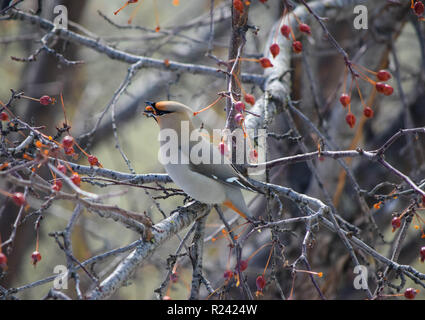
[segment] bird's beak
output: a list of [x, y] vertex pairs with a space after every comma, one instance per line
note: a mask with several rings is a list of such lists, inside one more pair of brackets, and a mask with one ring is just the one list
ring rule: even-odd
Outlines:
[[153, 102], [146, 102], [147, 106], [146, 106], [144, 111], [143, 113], [145, 116], [154, 118], [155, 121], [158, 122], [156, 117], [157, 115], [157, 111], [155, 107], [155, 103]]

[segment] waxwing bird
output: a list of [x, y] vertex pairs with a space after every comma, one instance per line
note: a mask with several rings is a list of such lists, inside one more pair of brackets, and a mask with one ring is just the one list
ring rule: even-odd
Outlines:
[[[247, 220], [252, 221], [246, 204], [241, 191], [243, 189], [254, 191], [255, 189], [248, 181], [248, 180], [239, 173], [225, 156], [221, 154], [220, 150], [210, 142], [201, 136], [199, 141], [190, 141], [190, 139], [181, 139], [182, 128], [185, 127], [191, 132], [195, 130], [192, 120], [194, 112], [187, 106], [181, 103], [173, 101], [161, 101], [156, 103], [148, 102], [144, 114], [155, 119], [160, 128], [160, 156], [170, 158], [170, 154], [165, 155], [166, 149], [162, 147], [169, 142], [169, 136], [171, 130], [176, 133], [178, 147], [173, 150], [178, 150], [179, 156], [173, 157], [179, 161], [162, 162], [167, 172], [176, 185], [177, 185], [191, 197], [201, 202], [209, 204], [218, 204], [223, 205], [233, 210]], [[210, 160], [208, 163], [196, 161], [191, 157], [191, 150], [196, 146], [197, 150], [209, 150]], [[220, 159], [220, 161], [212, 161], [212, 159]]]

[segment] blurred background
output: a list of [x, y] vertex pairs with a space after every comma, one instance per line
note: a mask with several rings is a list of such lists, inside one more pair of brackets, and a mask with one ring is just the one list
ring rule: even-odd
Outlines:
[[[359, 121], [355, 129], [350, 129], [345, 122], [345, 111], [337, 102], [345, 63], [325, 38], [318, 24], [312, 20], [313, 36], [304, 41], [305, 53], [292, 58], [292, 98], [300, 101], [299, 108], [333, 140], [340, 150], [358, 147], [369, 150], [377, 148], [400, 128], [423, 126], [425, 122], [424, 101], [424, 23], [419, 21], [406, 9], [398, 23], [402, 27], [387, 34], [380, 29], [380, 13], [374, 4], [369, 17], [371, 26], [369, 30], [354, 30], [351, 21], [326, 21], [328, 28], [350, 55], [357, 58], [357, 62], [374, 70], [382, 68], [400, 72], [402, 95], [394, 79], [390, 82], [396, 92], [390, 97], [381, 96], [374, 100], [375, 117], [371, 120], [361, 120], [362, 107], [354, 95], [352, 108]], [[46, 94], [59, 99], [62, 92], [72, 135], [77, 138], [90, 131], [125, 78], [129, 65], [112, 59], [89, 48], [58, 40], [53, 47], [70, 60], [83, 60], [84, 64], [73, 66], [60, 65], [55, 57], [41, 53], [33, 63], [13, 61], [10, 56], [25, 58], [36, 50], [45, 31], [27, 22], [0, 20], [0, 100], [7, 102], [11, 89], [36, 98]], [[132, 54], [216, 67], [215, 61], [207, 56], [210, 33], [210, 1], [198, 0], [162, 1], [144, 0], [130, 25], [142, 28], [128, 28], [128, 20], [137, 4], [129, 5], [116, 15], [112, 14], [126, 1], [82, 0], [43, 0], [42, 17], [52, 21], [54, 7], [59, 4], [67, 6], [69, 17], [69, 29]], [[218, 92], [226, 90], [226, 80], [205, 76], [141, 68], [116, 106], [118, 140], [136, 173], [157, 173], [165, 171], [157, 160], [158, 144], [156, 123], [142, 115], [145, 101], [178, 100], [198, 111], [215, 100]], [[49, 233], [64, 229], [73, 210], [72, 204], [65, 201], [56, 201], [44, 214], [40, 230], [40, 250], [43, 260], [34, 267], [30, 257], [35, 248], [34, 219], [29, 218], [18, 230], [7, 273], [0, 280], [2, 287], [18, 287], [52, 275], [54, 265], [66, 264], [64, 255]], [[364, 297], [352, 285], [354, 275], [350, 257], [336, 235], [323, 228], [315, 230], [314, 245], [308, 250], [312, 270], [326, 274], [318, 281], [327, 298], [352, 299]], [[412, 199], [408, 197], [385, 201], [380, 208], [373, 208], [377, 198], [368, 197], [368, 204], [379, 228], [377, 233], [360, 212], [353, 187], [347, 183], [342, 185], [341, 194], [334, 198], [339, 212], [345, 219], [364, 230], [361, 238], [385, 256], [389, 254], [395, 234], [391, 230], [392, 213], [403, 211]], [[138, 239], [138, 235], [111, 221], [85, 211], [79, 220], [72, 239], [74, 252], [80, 262], [92, 256], [127, 244]], [[180, 241], [176, 237], [163, 246], [138, 270], [131, 282], [113, 295], [115, 299], [156, 299], [154, 291], [165, 278], [168, 255], [173, 254]], [[275, 24], [281, 17], [283, 6], [282, 1], [251, 1], [248, 23], [259, 28], [258, 34], [248, 31], [244, 57], [257, 58], [267, 54]], [[88, 147], [86, 138], [79, 140], [88, 152], [97, 156], [105, 168], [125, 172], [130, 171], [117, 149], [108, 111]], [[54, 135], [65, 119], [60, 102], [46, 107], [32, 101], [23, 99], [14, 105], [14, 112], [31, 124], [47, 126], [43, 133]], [[401, 139], [388, 151], [387, 160], [418, 182], [424, 177], [423, 137], [417, 137], [414, 148], [405, 148], [406, 140]], [[320, 198], [324, 196], [305, 163], [270, 170], [271, 182]], [[229, 260], [228, 240], [222, 238], [214, 242], [206, 241], [204, 261], [205, 274], [215, 289], [224, 284], [223, 272], [234, 265], [234, 257]], [[107, 202], [137, 212], [147, 212], [155, 223], [163, 218], [153, 199], [157, 193], [135, 187], [128, 187], [124, 196], [110, 198]], [[228, 57], [231, 19], [230, 2], [215, 0], [213, 54], [224, 61]], [[369, 191], [381, 182], [401, 183], [393, 176], [376, 164], [356, 159], [349, 163], [362, 190]], [[399, 259], [401, 264], [410, 264], [425, 273], [424, 265], [419, 261], [419, 249], [424, 243], [419, 231], [411, 227]], [[192, 266], [187, 258], [177, 265], [179, 281], [168, 288], [168, 295], [174, 299], [187, 299], [190, 289]], [[281, 236], [286, 247], [281, 258], [274, 263], [282, 266], [298, 257], [303, 236], [301, 224]], [[316, 163], [331, 195], [337, 193], [341, 172], [332, 159]], [[295, 140], [269, 140], [269, 159], [302, 152]], [[225, 121], [224, 103], [220, 102], [217, 106], [199, 116], [207, 128], [223, 128]], [[294, 299], [318, 299], [317, 293], [306, 275], [298, 274], [295, 282]], [[16, 207], [6, 201], [0, 214], [0, 234], [6, 240], [17, 213]], [[263, 271], [269, 252], [267, 247], [256, 255], [247, 271], [249, 282], [255, 289], [255, 277]], [[277, 211], [277, 203], [267, 204], [264, 198], [247, 192], [246, 198], [256, 216], [265, 215], [268, 209]], [[243, 256], [247, 257], [270, 239], [270, 234], [266, 232], [254, 236], [244, 248]], [[51, 283], [21, 291], [17, 296], [23, 299], [39, 299], [46, 295]], [[287, 296], [293, 284], [290, 269], [277, 267], [276, 277]], [[99, 277], [107, 276], [126, 254], [122, 254], [95, 267]], [[162, 210], [167, 214], [183, 203], [183, 197], [177, 196], [158, 201]], [[317, 149], [317, 138], [296, 118], [305, 142], [313, 151]], [[282, 113], [273, 118], [272, 131], [279, 134], [287, 133], [289, 127]], [[124, 190], [122, 186], [104, 188], [84, 182], [83, 189], [99, 194]], [[222, 224], [213, 210], [207, 221], [207, 235], [212, 235]], [[359, 254], [363, 263], [376, 271], [370, 281], [376, 280], [376, 274], [384, 269], [367, 256]], [[262, 74], [264, 70], [256, 63], [243, 62], [242, 72]], [[287, 200], [282, 198], [284, 214], [292, 217], [297, 209]], [[272, 285], [262, 298], [269, 299], [281, 298], [279, 289]], [[26, 0], [19, 9], [37, 11], [38, 1]], [[258, 97], [262, 94], [261, 88], [245, 83], [244, 89]], [[313, 72], [316, 88], [312, 87], [305, 63]], [[80, 271], [84, 287], [89, 288], [91, 284], [87, 276]], [[32, 197], [31, 208], [38, 208], [42, 201]], [[238, 298], [239, 291], [233, 288], [227, 297]], [[362, 91], [369, 99], [370, 88], [365, 84]], [[386, 187], [380, 192], [389, 194], [394, 187]], [[225, 212], [228, 218], [234, 217], [233, 212]], [[391, 42], [385, 36], [396, 34]], [[7, 183], [0, 181], [2, 188], [7, 188]], [[312, 88], [319, 99], [313, 99]], [[85, 165], [85, 159], [74, 159]], [[75, 297], [71, 289], [66, 294]], [[160, 31], [154, 32], [159, 23]]]

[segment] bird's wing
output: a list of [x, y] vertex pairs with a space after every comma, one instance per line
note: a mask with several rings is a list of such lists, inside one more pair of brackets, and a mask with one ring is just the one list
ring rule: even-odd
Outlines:
[[189, 166], [192, 171], [196, 172], [218, 181], [222, 183], [247, 190], [255, 192], [261, 192], [248, 181], [234, 166], [225, 156], [221, 155], [217, 147], [210, 143], [205, 141], [209, 146], [211, 158], [209, 159], [220, 159], [222, 163], [203, 163], [195, 164], [189, 160]]

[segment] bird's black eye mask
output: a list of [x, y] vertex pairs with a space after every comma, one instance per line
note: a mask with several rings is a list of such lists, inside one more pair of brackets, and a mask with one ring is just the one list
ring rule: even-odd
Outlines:
[[146, 103], [147, 105], [145, 109], [144, 114], [149, 117], [150, 117], [163, 116], [161, 115], [172, 113], [172, 111], [162, 110], [157, 108], [155, 102], [151, 102], [147, 101]]

